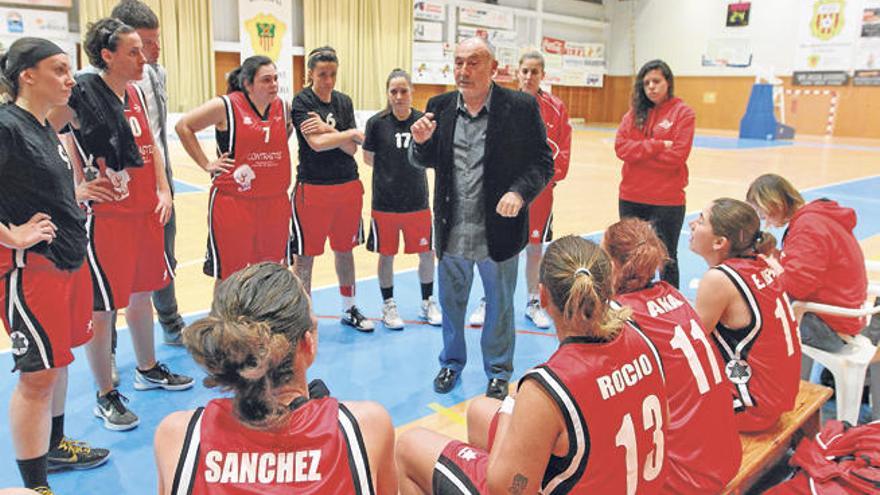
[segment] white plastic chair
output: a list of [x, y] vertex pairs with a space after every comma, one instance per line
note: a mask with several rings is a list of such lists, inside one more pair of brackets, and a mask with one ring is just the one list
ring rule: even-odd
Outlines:
[[[839, 334], [846, 344], [840, 352], [832, 353], [802, 344], [802, 352], [827, 368], [835, 378], [837, 419], [856, 425], [858, 421], [866, 372], [869, 366], [880, 359], [877, 346], [873, 345], [869, 339], [862, 335], [851, 336]], [[805, 312], [831, 315], [862, 318], [867, 324], [872, 316], [880, 314], [880, 306], [873, 306], [874, 297], [870, 297], [870, 306], [867, 302], [864, 308], [854, 309], [812, 302], [796, 301], [792, 305], [798, 323]], [[872, 366], [871, 395], [872, 412], [876, 417], [880, 411], [880, 364]], [[872, 284], [869, 288], [869, 296], [880, 296], [880, 285]]]

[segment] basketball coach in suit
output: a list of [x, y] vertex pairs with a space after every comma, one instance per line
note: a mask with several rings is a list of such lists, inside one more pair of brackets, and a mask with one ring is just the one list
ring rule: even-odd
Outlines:
[[443, 315], [443, 349], [439, 357], [441, 368], [434, 381], [435, 391], [446, 394], [453, 388], [467, 360], [464, 332], [465, 313], [476, 264], [484, 285], [487, 307], [481, 342], [484, 370], [489, 380], [486, 396], [502, 399], [507, 395], [514, 349], [513, 294], [516, 286], [518, 255], [528, 242], [528, 206], [553, 176], [553, 160], [537, 101], [527, 93], [505, 89], [492, 82], [492, 77], [498, 65], [491, 44], [481, 38], [469, 38], [455, 48], [454, 74], [457, 90], [433, 97], [427, 104], [426, 114], [411, 126], [413, 144], [408, 153], [413, 166], [435, 168], [434, 219], [435, 247], [440, 259], [438, 270], [439, 297]]

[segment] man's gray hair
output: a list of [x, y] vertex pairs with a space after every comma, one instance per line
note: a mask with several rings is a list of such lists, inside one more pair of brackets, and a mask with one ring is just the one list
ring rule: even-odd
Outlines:
[[486, 48], [489, 53], [491, 58], [494, 60], [496, 56], [496, 51], [494, 45], [487, 39], [481, 36], [476, 36], [468, 38], [461, 41], [459, 45], [466, 43], [475, 41], [482, 44]]

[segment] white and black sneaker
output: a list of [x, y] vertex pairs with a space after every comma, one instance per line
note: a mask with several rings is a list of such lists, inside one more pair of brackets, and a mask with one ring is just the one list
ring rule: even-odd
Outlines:
[[399, 313], [397, 306], [393, 299], [389, 299], [384, 302], [382, 310], [382, 319], [385, 327], [391, 330], [404, 330], [405, 324]]
[[541, 308], [539, 300], [535, 299], [528, 302], [525, 314], [528, 319], [529, 319], [540, 329], [548, 329], [552, 323], [550, 317], [543, 308]]
[[348, 309], [344, 311], [340, 322], [344, 325], [350, 326], [361, 332], [372, 332], [374, 329], [374, 323], [368, 319], [361, 313], [357, 307], [353, 305]]
[[442, 313], [436, 301], [432, 297], [422, 301], [419, 314], [419, 318], [424, 321], [433, 326], [442, 326]]
[[95, 416], [102, 419], [104, 427], [110, 430], [117, 431], [125, 431], [135, 428], [139, 423], [138, 417], [123, 404], [129, 400], [120, 393], [116, 388], [104, 395], [97, 394], [97, 403], [93, 411]]
[[171, 372], [166, 365], [158, 362], [153, 368], [143, 371], [136, 368], [135, 373], [134, 388], [137, 390], [147, 390], [159, 388], [171, 391], [177, 391], [189, 389], [193, 386], [194, 382], [193, 378], [188, 376], [176, 374]]

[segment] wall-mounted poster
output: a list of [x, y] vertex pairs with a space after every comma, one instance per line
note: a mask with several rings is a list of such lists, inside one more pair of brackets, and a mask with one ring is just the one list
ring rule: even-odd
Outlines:
[[279, 87], [279, 97], [286, 102], [293, 98], [292, 32], [289, 23], [293, 16], [293, 7], [292, 0], [239, 0], [239, 18], [241, 47], [240, 56], [241, 62], [253, 55], [265, 55], [273, 60], [277, 68]]
[[414, 40], [417, 41], [442, 42], [444, 38], [444, 32], [442, 23], [420, 21], [414, 21]]
[[50, 39], [57, 44], [67, 53], [75, 59], [76, 53], [76, 44], [70, 40], [68, 29], [68, 13], [64, 11], [58, 11], [5, 7], [0, 7], [0, 53], [5, 52], [12, 43], [17, 39], [24, 36], [30, 36]]
[[515, 17], [512, 11], [489, 8], [459, 7], [458, 12], [458, 20], [459, 24], [467, 24], [501, 29], [512, 30], [515, 28]]
[[796, 72], [823, 72], [826, 76], [829, 71], [848, 71], [852, 69], [855, 44], [860, 32], [862, 12], [862, 3], [851, 0], [812, 0], [799, 2], [797, 47], [793, 67]]
[[414, 18], [416, 19], [434, 21], [446, 21], [446, 7], [445, 3], [439, 1], [423, 0], [415, 0], [414, 5]]
[[880, 0], [871, 0], [864, 3], [862, 15], [861, 35], [857, 41], [854, 62], [854, 74], [853, 81], [854, 85], [880, 85]]
[[413, 47], [413, 72], [412, 77], [414, 83], [431, 84], [454, 84], [453, 67], [453, 51], [451, 46], [446, 43], [424, 42], [414, 42]]
[[748, 26], [751, 3], [749, 2], [739, 2], [728, 4], [726, 23], [726, 27], [739, 27]]
[[550, 37], [543, 37], [541, 45], [541, 50], [545, 58], [545, 81], [550, 84], [569, 86], [588, 86], [601, 87], [603, 83], [605, 46], [600, 43], [578, 43]]

